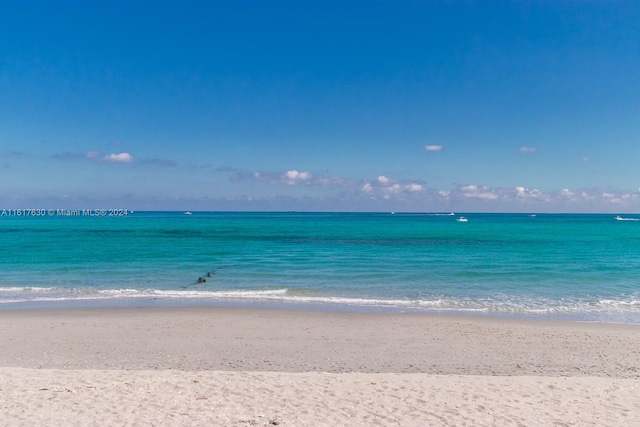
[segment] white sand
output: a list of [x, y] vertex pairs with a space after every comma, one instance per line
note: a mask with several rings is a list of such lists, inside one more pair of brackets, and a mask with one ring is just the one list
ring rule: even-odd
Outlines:
[[640, 425], [640, 384], [638, 380], [589, 377], [523, 377], [408, 374], [359, 374], [182, 371], [66, 370], [0, 368], [2, 425], [220, 425], [243, 426], [247, 425], [318, 426], [389, 425], [418, 426], [441, 425], [496, 426], [518, 425], [537, 426], [541, 425], [620, 426]]
[[148, 425], [231, 426], [272, 425], [295, 426], [410, 425], [528, 426], [549, 425], [640, 426], [640, 326], [524, 321], [424, 315], [323, 313], [206, 308], [132, 309], [26, 310], [0, 313], [0, 425]]

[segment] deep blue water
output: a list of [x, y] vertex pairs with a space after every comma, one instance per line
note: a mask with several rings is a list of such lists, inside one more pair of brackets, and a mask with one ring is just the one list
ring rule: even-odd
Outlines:
[[200, 304], [270, 306], [336, 310], [447, 312], [612, 322], [640, 323], [640, 222], [632, 214], [619, 221], [614, 215], [520, 214], [463, 214], [469, 222], [458, 222], [460, 215], [368, 213], [232, 213], [134, 212], [119, 217], [79, 215], [18, 216], [10, 213], [0, 216], [0, 309], [57, 305], [108, 305], [119, 304], [196, 305]]

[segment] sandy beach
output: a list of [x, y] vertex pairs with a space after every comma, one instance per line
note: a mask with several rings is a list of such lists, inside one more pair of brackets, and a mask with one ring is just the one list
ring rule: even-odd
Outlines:
[[412, 314], [323, 313], [257, 309], [193, 308], [115, 308], [0, 311], [0, 425], [138, 425], [241, 426], [264, 425], [302, 426], [335, 425], [485, 425], [588, 425], [601, 426], [640, 425], [640, 326]]

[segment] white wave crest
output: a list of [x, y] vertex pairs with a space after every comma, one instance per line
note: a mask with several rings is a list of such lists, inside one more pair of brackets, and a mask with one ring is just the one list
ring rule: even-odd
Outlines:
[[602, 306], [609, 307], [618, 307], [622, 308], [629, 307], [636, 307], [640, 308], [640, 300], [632, 300], [628, 301], [622, 300], [614, 300], [606, 299], [604, 300], [600, 300], [599, 302]]
[[0, 288], [0, 293], [15, 292], [47, 292], [55, 290], [60, 288], [50, 287], [32, 287], [28, 286], [24, 287], [4, 287]]
[[373, 307], [417, 311], [462, 312], [512, 315], [561, 316], [582, 316], [604, 318], [608, 316], [630, 316], [640, 322], [640, 300], [637, 293], [616, 299], [566, 299], [556, 300], [525, 298], [516, 298], [505, 295], [482, 299], [443, 297], [408, 299], [321, 295], [313, 291], [283, 288], [273, 289], [204, 290], [200, 289], [135, 289], [131, 288], [107, 289], [40, 287], [9, 287], [0, 289], [0, 304], [39, 302], [56, 302], [67, 301], [135, 299], [206, 301], [272, 301], [277, 303], [309, 305], [355, 307]]

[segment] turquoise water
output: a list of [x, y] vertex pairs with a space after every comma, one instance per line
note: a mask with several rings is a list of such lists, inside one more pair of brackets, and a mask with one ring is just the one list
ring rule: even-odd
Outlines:
[[613, 215], [493, 214], [464, 214], [469, 222], [457, 222], [460, 215], [440, 214], [343, 213], [231, 213], [135, 212], [115, 217], [84, 215], [80, 211], [77, 216], [52, 215], [30, 216], [5, 214], [0, 219], [0, 243], [4, 249], [0, 261], [0, 308], [67, 305], [260, 305], [320, 310], [419, 311], [633, 323], [640, 323], [640, 222], [630, 215], [620, 222]]

